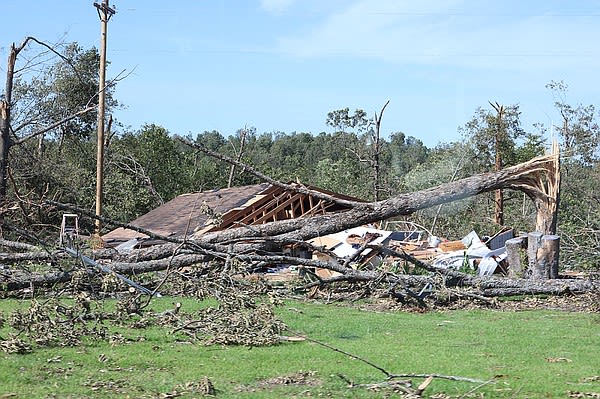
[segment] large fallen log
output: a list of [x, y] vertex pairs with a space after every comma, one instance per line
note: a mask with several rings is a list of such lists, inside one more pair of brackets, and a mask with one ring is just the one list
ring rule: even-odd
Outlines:
[[[409, 296], [429, 285], [433, 291], [445, 288], [468, 290], [463, 293], [473, 296], [492, 297], [524, 295], [565, 295], [589, 293], [600, 293], [600, 280], [574, 279], [537, 280], [495, 277], [480, 277], [453, 270], [435, 268], [425, 263], [417, 261], [417, 266], [424, 266], [430, 273], [426, 275], [407, 275], [371, 270], [357, 270], [338, 263], [284, 256], [239, 255], [239, 261], [250, 263], [288, 263], [310, 268], [325, 268], [341, 274], [327, 279], [321, 279], [308, 283], [305, 287], [319, 286], [323, 287], [337, 283], [375, 283], [383, 286], [397, 287], [398, 291]], [[23, 271], [6, 270], [0, 270], [0, 287], [7, 292], [29, 288], [50, 287], [56, 284], [69, 282], [75, 270], [45, 273], [27, 273]], [[204, 262], [207, 258], [201, 255], [179, 255], [168, 259], [130, 263], [115, 262], [109, 266], [114, 272], [129, 275], [138, 275], [149, 272], [169, 269], [174, 270]], [[93, 272], [88, 270], [91, 276]]]
[[355, 204], [351, 210], [342, 213], [320, 215], [307, 218], [285, 220], [261, 225], [244, 226], [222, 231], [212, 232], [193, 238], [199, 245], [210, 243], [214, 244], [245, 242], [250, 239], [262, 240], [255, 246], [259, 248], [268, 242], [277, 244], [304, 241], [317, 237], [399, 216], [407, 216], [417, 211], [499, 189], [510, 189], [522, 191], [533, 199], [539, 209], [543, 209], [545, 204], [552, 203], [543, 187], [549, 175], [554, 175], [558, 153], [536, 159], [495, 172], [479, 174], [432, 188], [410, 193], [400, 194], [389, 199], [377, 202]]
[[[124, 274], [163, 270], [169, 267], [179, 267], [215, 258], [225, 261], [233, 259], [250, 264], [294, 264], [309, 267], [322, 267], [341, 274], [333, 279], [318, 281], [319, 285], [338, 281], [361, 282], [382, 281], [393, 284], [410, 286], [434, 277], [428, 276], [408, 276], [365, 270], [356, 270], [342, 262], [318, 262], [313, 260], [282, 256], [274, 252], [289, 244], [313, 248], [306, 242], [312, 238], [399, 216], [409, 215], [419, 210], [486, 192], [502, 189], [512, 189], [524, 192], [533, 200], [538, 210], [538, 224], [551, 227], [552, 221], [545, 220], [552, 215], [551, 208], [557, 204], [547, 188], [549, 180], [557, 176], [558, 154], [556, 153], [495, 172], [480, 174], [417, 192], [401, 194], [386, 200], [368, 203], [352, 202], [350, 210], [339, 213], [273, 222], [260, 225], [244, 226], [197, 236], [176, 238], [163, 236], [125, 224], [116, 225], [136, 230], [167, 243], [147, 249], [132, 252], [125, 262], [115, 262], [112, 266], [114, 270]], [[529, 281], [513, 280], [482, 279], [456, 272], [426, 269], [433, 273], [444, 274], [448, 286], [473, 288], [485, 296], [515, 294], [581, 292], [587, 290], [597, 290], [597, 285], [580, 281], [566, 281], [535, 283]], [[71, 206], [49, 202], [53, 206], [85, 213]], [[43, 284], [43, 278], [37, 275], [33, 281]], [[304, 192], [308, 188], [289, 186], [293, 189]], [[103, 223], [111, 221], [102, 218]], [[60, 274], [59, 279], [66, 278]]]
[[[31, 273], [24, 270], [10, 269], [4, 269], [0, 270], [0, 290], [9, 291], [15, 291], [24, 289], [50, 287], [60, 283], [66, 283], [70, 281], [77, 270], [85, 270], [89, 276], [94, 276], [95, 272], [91, 268], [82, 266], [66, 271], [59, 271], [43, 273]], [[130, 276], [140, 275], [146, 273], [170, 269], [177, 270], [181, 268], [202, 263], [208, 260], [206, 256], [193, 254], [188, 254], [152, 261], [133, 262], [135, 263], [120, 262], [110, 263], [109, 269], [117, 273]]]
[[59, 259], [68, 257], [61, 251], [56, 251], [52, 253], [37, 251], [35, 252], [4, 253], [0, 253], [0, 262], [4, 264], [14, 264], [22, 262], [53, 262]]
[[26, 243], [20, 242], [16, 242], [3, 239], [0, 239], [0, 247], [3, 247], [17, 250], [30, 251], [41, 251], [41, 249], [36, 246]]
[[[224, 256], [232, 250], [235, 254], [262, 251], [272, 251], [285, 245], [302, 243], [315, 237], [322, 236], [351, 228], [400, 216], [407, 216], [419, 210], [499, 189], [512, 189], [522, 191], [535, 201], [537, 208], [545, 211], [544, 204], [554, 204], [544, 188], [550, 175], [554, 177], [558, 154], [553, 154], [548, 156], [536, 158], [524, 163], [495, 172], [479, 174], [432, 188], [415, 192], [400, 194], [386, 200], [368, 203], [353, 203], [352, 209], [341, 213], [320, 215], [304, 218], [285, 220], [258, 225], [242, 226], [225, 230], [212, 232], [197, 236], [178, 238], [161, 236], [135, 226], [121, 223], [112, 224], [141, 232], [168, 243], [133, 253], [130, 258], [153, 259], [171, 256], [178, 251], [185, 250], [209, 255]], [[71, 206], [48, 201], [51, 205], [71, 211], [86, 213], [91, 217], [96, 217], [89, 212]], [[544, 218], [539, 216], [540, 227], [552, 225], [552, 223], [542, 223]], [[108, 219], [100, 218], [103, 223], [112, 222]], [[548, 217], [552, 217], [551, 213], [543, 212]]]

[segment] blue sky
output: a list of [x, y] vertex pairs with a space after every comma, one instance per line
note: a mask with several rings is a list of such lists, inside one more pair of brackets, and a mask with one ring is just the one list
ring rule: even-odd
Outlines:
[[[416, 137], [429, 146], [460, 139], [456, 129], [470, 119], [478, 106], [489, 108], [488, 101], [521, 105], [523, 127], [529, 131], [533, 122], [558, 123], [552, 93], [544, 86], [552, 80], [568, 83], [567, 102], [600, 105], [600, 85], [597, 76], [600, 69], [600, 1], [554, 1], [364, 0], [178, 0], [169, 2], [149, 0], [113, 0], [117, 13], [108, 24], [108, 78], [125, 70], [131, 74], [117, 86], [116, 96], [127, 108], [114, 114], [119, 121], [137, 131], [144, 123], [156, 123], [179, 135], [216, 129], [226, 136], [245, 126], [255, 126], [258, 132], [332, 132], [325, 123], [327, 112], [346, 107], [364, 109], [371, 117], [390, 99], [381, 127], [384, 134], [400, 131]], [[0, 70], [4, 78], [7, 47], [29, 35], [48, 42], [76, 41], [85, 48], [100, 45], [100, 23], [92, 0], [3, 0], [0, 34]]]

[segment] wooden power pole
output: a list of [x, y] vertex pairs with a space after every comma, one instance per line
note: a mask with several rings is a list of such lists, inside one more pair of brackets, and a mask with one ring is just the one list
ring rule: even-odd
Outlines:
[[[93, 3], [97, 9], [101, 24], [100, 64], [99, 73], [99, 95], [97, 133], [97, 163], [96, 202], [96, 216], [100, 217], [102, 213], [103, 195], [103, 175], [104, 153], [105, 97], [105, 85], [107, 33], [107, 29], [108, 21], [116, 11], [108, 5], [108, 0], [103, 0], [102, 3]], [[101, 223], [100, 219], [96, 219], [95, 224], [95, 234], [99, 236], [101, 228]]]

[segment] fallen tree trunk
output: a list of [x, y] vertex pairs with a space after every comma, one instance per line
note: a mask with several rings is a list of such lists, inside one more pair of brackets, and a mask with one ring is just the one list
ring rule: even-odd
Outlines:
[[470, 282], [472, 285], [476, 286], [483, 296], [491, 297], [529, 295], [561, 295], [591, 293], [600, 293], [600, 282], [591, 280], [573, 279], [558, 279], [542, 280], [520, 279], [491, 278], [483, 279], [479, 278]]
[[198, 237], [194, 237], [194, 241], [200, 244], [207, 243], [235, 243], [241, 240], [255, 239], [281, 243], [290, 243], [307, 240], [316, 237], [334, 233], [347, 229], [396, 217], [409, 215], [419, 210], [499, 189], [512, 189], [522, 191], [535, 200], [548, 202], [548, 196], [540, 187], [540, 182], [556, 166], [555, 159], [558, 155], [542, 157], [496, 172], [479, 174], [463, 179], [443, 184], [434, 188], [398, 195], [389, 199], [377, 202], [355, 204], [351, 210], [336, 214], [327, 214], [304, 218], [273, 222], [261, 225], [244, 226], [227, 230], [208, 233]]
[[45, 252], [33, 252], [11, 253], [0, 253], [0, 262], [6, 264], [14, 264], [22, 262], [53, 262], [59, 259], [64, 259], [69, 257], [62, 251], [56, 251], [51, 253]]
[[[244, 226], [207, 233], [199, 236], [175, 238], [161, 236], [135, 226], [119, 223], [112, 224], [144, 233], [153, 238], [162, 240], [169, 243], [133, 253], [130, 258], [138, 257], [145, 260], [171, 256], [178, 251], [185, 250], [225, 258], [231, 250], [236, 254], [260, 251], [273, 251], [285, 245], [302, 243], [315, 237], [321, 236], [399, 216], [407, 216], [419, 210], [499, 189], [512, 189], [524, 192], [542, 209], [542, 204], [553, 204], [543, 188], [548, 175], [555, 175], [554, 168], [558, 166], [556, 160], [558, 153], [536, 159], [496, 172], [480, 174], [425, 190], [398, 195], [383, 201], [368, 203], [352, 203], [353, 208], [342, 213], [320, 215], [304, 218], [285, 220], [258, 225]], [[77, 211], [95, 217], [90, 212], [66, 205], [48, 201], [51, 205], [72, 211]], [[105, 223], [111, 221], [105, 217], [100, 219]]]
[[[548, 179], [556, 175], [557, 160], [558, 154], [551, 154], [496, 172], [480, 174], [421, 191], [398, 195], [386, 200], [368, 203], [352, 202], [350, 210], [343, 212], [234, 228], [191, 237], [164, 237], [136, 227], [118, 223], [120, 227], [130, 228], [144, 233], [155, 239], [164, 240], [167, 244], [132, 252], [124, 263], [116, 262], [112, 265], [114, 270], [124, 274], [163, 270], [169, 267], [179, 267], [214, 258], [233, 259], [250, 264], [293, 264], [311, 267], [320, 267], [335, 271], [342, 275], [330, 281], [322, 280], [319, 284], [337, 281], [361, 282], [384, 281], [389, 283], [406, 285], [415, 284], [424, 277], [398, 275], [373, 271], [355, 270], [342, 262], [325, 262], [275, 255], [270, 251], [277, 251], [289, 244], [315, 249], [306, 241], [312, 238], [399, 216], [409, 215], [418, 210], [461, 199], [478, 194], [499, 189], [513, 189], [522, 191], [535, 201], [539, 211], [541, 204], [554, 204], [545, 187]], [[492, 286], [480, 291], [482, 295], [492, 295], [494, 286], [506, 293], [511, 292], [522, 294], [531, 293], [564, 292], [564, 280], [559, 280], [559, 284], [545, 282], [539, 286], [527, 281], [516, 283], [512, 286], [499, 286], [498, 280], [492, 279]], [[432, 270], [430, 266], [420, 265], [428, 270], [444, 274], [448, 285], [454, 287], [482, 287], [483, 282], [488, 280], [461, 274], [457, 272]], [[597, 289], [595, 285], [584, 284], [580, 281], [568, 282], [568, 292], [579, 292], [586, 289]], [[66, 205], [48, 202], [52, 205], [71, 210], [82, 211]], [[307, 187], [299, 187], [299, 191], [305, 192]]]
[[[30, 288], [34, 288], [51, 287], [57, 284], [70, 282], [76, 269], [66, 271], [62, 271], [43, 273], [30, 273], [20, 270], [5, 269], [0, 271], [0, 290], [9, 291], [13, 291]], [[185, 267], [202, 263], [208, 260], [204, 255], [182, 255], [168, 259], [130, 263], [122, 262], [116, 262], [109, 265], [112, 272], [132, 276], [146, 273], [171, 269], [175, 270]], [[95, 276], [97, 273], [86, 267], [89, 277]]]
[[60, 283], [67, 283], [71, 281], [73, 274], [72, 272], [63, 271], [44, 273], [24, 273], [19, 271], [14, 273], [10, 271], [2, 270], [0, 273], [0, 290], [5, 292], [16, 291], [24, 289], [33, 289], [43, 287], [50, 287]]
[[29, 251], [31, 252], [36, 251], [40, 251], [42, 250], [33, 245], [25, 243], [6, 240], [4, 239], [0, 239], [0, 246], [2, 247], [19, 250]]
[[[384, 273], [377, 271], [348, 269], [323, 262], [316, 263], [310, 260], [304, 260], [307, 265], [318, 265], [328, 267], [344, 273], [334, 277], [319, 280], [306, 284], [305, 288], [316, 286], [326, 287], [336, 283], [379, 283], [382, 287], [391, 286], [397, 287], [399, 292], [419, 292], [423, 287], [430, 286], [430, 291], [437, 292], [444, 289], [452, 288], [464, 290], [463, 294], [470, 295], [477, 295], [488, 298], [505, 296], [532, 295], [564, 295], [590, 293], [600, 294], [600, 281], [575, 279], [536, 280], [473, 276], [455, 271], [441, 269], [439, 273], [427, 275], [408, 275], [388, 273]], [[19, 271], [14, 273], [4, 269], [0, 274], [0, 287], [6, 291], [12, 291], [30, 288], [50, 287], [59, 283], [66, 283], [70, 281], [75, 270], [49, 273], [26, 273]], [[138, 275], [149, 272], [169, 269], [176, 270], [182, 267], [198, 264], [203, 259], [193, 255], [184, 255], [168, 260], [135, 263], [116, 263], [111, 265], [111, 270], [118, 273], [129, 275]], [[92, 276], [96, 274], [90, 270], [88, 275]]]

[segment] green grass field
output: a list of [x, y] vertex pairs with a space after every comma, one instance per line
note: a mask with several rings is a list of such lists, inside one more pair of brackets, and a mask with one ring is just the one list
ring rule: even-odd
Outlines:
[[[357, 307], [296, 302], [287, 302], [277, 309], [277, 314], [292, 330], [369, 361], [393, 374], [439, 374], [473, 378], [490, 382], [486, 384], [435, 379], [424, 393], [424, 397], [449, 397], [531, 398], [599, 397], [578, 395], [600, 393], [600, 315], [596, 313], [576, 313], [544, 310], [513, 312], [482, 310], [466, 310], [420, 313], [364, 311]], [[172, 333], [172, 329], [155, 326], [141, 329], [111, 326], [111, 331], [122, 335], [125, 342], [88, 341], [77, 347], [36, 348], [29, 354], [9, 354], [0, 352], [0, 398], [187, 398], [202, 397], [202, 381], [206, 376], [213, 383], [218, 398], [301, 398], [306, 397], [365, 398], [400, 397], [388, 388], [375, 391], [362, 387], [351, 388], [339, 375], [356, 384], [374, 384], [385, 380], [385, 375], [374, 367], [311, 341], [289, 342], [267, 347], [205, 346], [190, 342], [186, 336]], [[26, 308], [30, 301], [1, 300], [0, 309], [5, 319], [16, 307]], [[160, 311], [170, 307], [173, 299], [161, 298], [150, 304], [154, 311]], [[182, 310], [191, 312], [202, 305], [192, 300], [184, 300]], [[0, 331], [0, 337], [6, 338], [10, 328], [4, 326]], [[423, 378], [411, 378], [416, 386]]]

